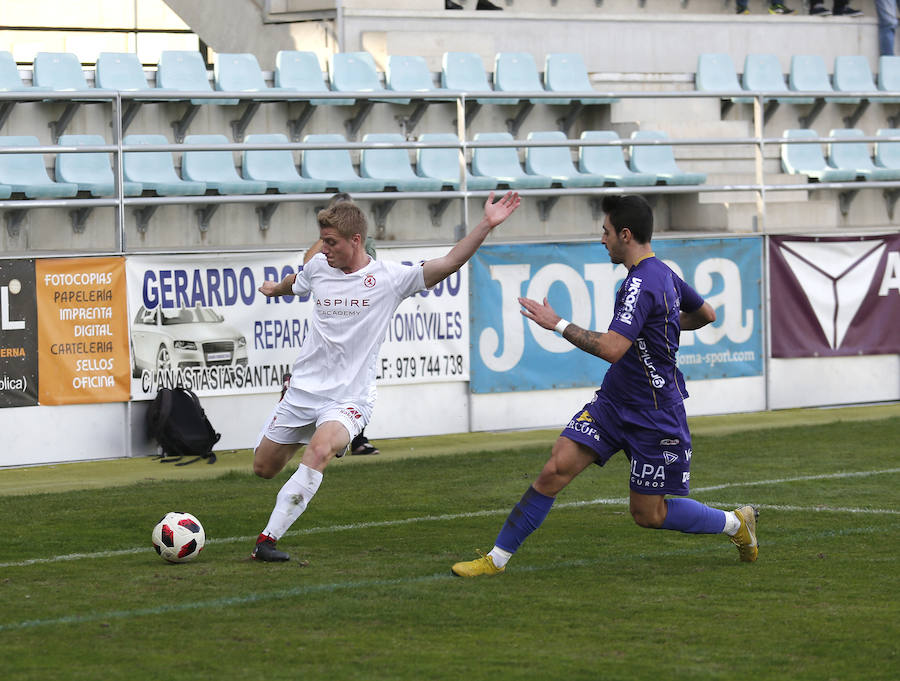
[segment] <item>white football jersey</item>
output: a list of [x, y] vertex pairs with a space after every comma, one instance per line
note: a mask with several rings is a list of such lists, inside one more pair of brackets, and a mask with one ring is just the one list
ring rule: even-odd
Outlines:
[[324, 254], [316, 254], [297, 275], [292, 290], [297, 295], [309, 294], [313, 309], [309, 333], [293, 366], [291, 382], [292, 387], [337, 401], [374, 400], [376, 363], [392, 314], [404, 299], [426, 288], [423, 267], [419, 265], [404, 265], [396, 262], [371, 260], [368, 265], [350, 275], [330, 266]]

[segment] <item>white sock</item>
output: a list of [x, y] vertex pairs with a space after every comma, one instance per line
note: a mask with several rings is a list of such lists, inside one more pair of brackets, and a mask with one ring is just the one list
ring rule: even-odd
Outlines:
[[723, 532], [724, 533], [730, 536], [734, 536], [740, 528], [740, 520], [733, 511], [724, 511], [726, 520]]
[[263, 533], [277, 540], [281, 537], [304, 511], [320, 486], [323, 477], [322, 473], [301, 463], [296, 471], [280, 490], [276, 499], [276, 504], [271, 514], [267, 525]]
[[494, 566], [498, 568], [503, 568], [512, 556], [513, 554], [496, 546], [487, 554], [492, 557]]

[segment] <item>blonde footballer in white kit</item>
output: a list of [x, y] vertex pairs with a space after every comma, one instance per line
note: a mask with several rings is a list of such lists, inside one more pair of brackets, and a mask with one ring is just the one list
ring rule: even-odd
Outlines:
[[495, 203], [493, 193], [488, 198], [481, 221], [444, 256], [414, 266], [373, 259], [363, 250], [368, 227], [363, 211], [353, 202], [341, 202], [317, 213], [323, 250], [309, 261], [299, 273], [286, 276], [281, 282], [265, 281], [259, 289], [266, 297], [309, 294], [314, 306], [309, 334], [292, 369], [290, 385], [263, 430], [254, 453], [253, 473], [268, 480], [280, 472], [301, 445], [306, 444], [298, 469], [279, 491], [273, 511], [251, 554], [254, 559], [272, 563], [290, 560], [287, 553], [276, 548], [276, 543], [306, 508], [319, 487], [329, 460], [340, 454], [369, 421], [374, 406], [376, 366], [379, 351], [394, 311], [405, 298], [432, 287], [460, 269], [472, 256], [491, 231], [519, 207], [519, 194], [510, 191]]

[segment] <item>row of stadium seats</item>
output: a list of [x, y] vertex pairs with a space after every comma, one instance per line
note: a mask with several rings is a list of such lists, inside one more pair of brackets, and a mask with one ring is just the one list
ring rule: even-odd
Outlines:
[[[443, 56], [439, 87], [424, 58], [419, 56], [388, 56], [385, 73], [379, 74], [373, 57], [367, 52], [335, 53], [328, 62], [327, 84], [316, 54], [308, 51], [280, 51], [277, 55], [272, 88], [268, 84], [254, 54], [217, 54], [212, 86], [203, 57], [195, 51], [163, 51], [157, 64], [155, 87], [149, 85], [143, 67], [136, 54], [103, 52], [98, 55], [93, 89], [89, 84], [79, 59], [74, 54], [41, 52], [34, 57], [32, 89], [23, 83], [11, 53], [0, 51], [0, 91], [114, 91], [147, 94], [145, 103], [162, 93], [223, 91], [233, 93], [301, 93], [309, 95], [309, 105], [353, 106], [357, 101], [352, 98], [320, 98], [325, 92], [369, 93], [386, 96], [390, 91], [439, 96], [420, 104], [436, 101], [452, 101], [452, 93], [531, 92], [593, 93], [582, 56], [576, 53], [547, 54], [542, 79], [532, 54], [525, 52], [498, 53], [495, 59], [492, 88], [480, 55], [470, 52], [447, 52]], [[517, 105], [520, 98], [476, 99], [466, 117], [470, 123], [481, 104]], [[239, 105], [240, 99], [194, 99], [189, 100], [191, 105]], [[571, 105], [574, 100], [570, 97], [528, 99], [527, 104]], [[367, 100], [368, 105], [375, 101], [407, 106], [412, 99], [384, 96]], [[610, 103], [611, 99], [589, 96], [575, 101], [579, 105]], [[245, 113], [238, 140], [254, 115]], [[135, 112], [133, 108], [123, 124], [126, 129]], [[520, 125], [526, 116], [525, 112], [516, 117]], [[366, 115], [359, 114], [356, 130]], [[253, 113], [260, 103], [250, 102]], [[189, 121], [178, 132], [183, 136]]]
[[[861, 129], [832, 129], [828, 135], [836, 141], [827, 144], [827, 159], [819, 143], [786, 143], [781, 145], [782, 166], [786, 173], [804, 175], [814, 182], [847, 182], [859, 180], [878, 181], [900, 181], [900, 142], [877, 142], [874, 146], [874, 161], [867, 142], [860, 140], [865, 136]], [[789, 140], [807, 140], [819, 138], [819, 133], [808, 129], [791, 129], [785, 131], [783, 137]], [[878, 129], [877, 137], [900, 137], [900, 129]]]
[[[316, 193], [327, 191], [372, 192], [387, 190], [422, 192], [460, 189], [459, 152], [456, 135], [435, 133], [419, 135], [419, 142], [449, 146], [417, 149], [414, 171], [401, 134], [369, 134], [362, 140], [375, 146], [361, 150], [358, 173], [347, 148], [303, 149], [299, 173], [291, 149], [243, 150], [240, 176], [230, 150], [185, 150], [182, 154], [180, 177], [176, 171], [173, 155], [169, 151], [127, 152], [123, 154], [124, 195], [136, 196], [147, 190], [162, 196], [200, 195], [211, 191], [219, 194]], [[474, 142], [507, 144], [503, 146], [474, 148], [467, 183], [468, 190], [490, 190], [500, 186], [515, 189], [537, 189], [561, 187], [646, 186], [661, 184], [702, 184], [706, 175], [680, 171], [665, 134], [655, 131], [634, 132], [631, 139], [653, 143], [631, 146], [627, 165], [617, 134], [611, 131], [585, 131], [580, 138], [586, 142], [614, 143], [603, 146], [579, 146], [577, 168], [565, 135], [562, 131], [530, 132], [528, 141], [556, 144], [526, 147], [524, 171], [513, 138], [508, 132], [475, 134]], [[24, 194], [25, 198], [63, 198], [86, 192], [98, 197], [115, 195], [113, 172], [108, 152], [59, 152], [55, 164], [56, 182], [49, 177], [40, 153], [0, 153], [0, 195]], [[60, 139], [61, 146], [100, 146], [106, 144], [100, 135], [64, 135]], [[278, 133], [247, 135], [246, 144], [287, 145], [287, 136]], [[338, 147], [348, 140], [337, 134], [306, 135], [303, 143]], [[126, 135], [124, 145], [168, 145], [163, 135]], [[191, 145], [216, 145], [229, 143], [224, 135], [189, 135], [184, 142]], [[38, 138], [31, 136], [0, 136], [0, 146], [38, 146]]]
[[[698, 91], [736, 93], [726, 103], [749, 103], [753, 100], [745, 95], [749, 91], [784, 93], [769, 100], [766, 121], [778, 104], [815, 105], [808, 115], [799, 118], [803, 127], [810, 127], [825, 103], [852, 104], [858, 105], [857, 111], [845, 121], [853, 128], [870, 100], [855, 96], [841, 96], [841, 93], [900, 93], [900, 56], [880, 56], [876, 82], [866, 57], [857, 55], [836, 56], [834, 61], [833, 76], [829, 75], [824, 59], [817, 55], [792, 55], [786, 84], [778, 57], [773, 54], [747, 54], [740, 83], [731, 56], [725, 53], [703, 53], [698, 56], [695, 84]], [[900, 103], [900, 97], [881, 96], [870, 99], [882, 103]], [[797, 92], [810, 93], [821, 93], [821, 97], [799, 96], [792, 94]]]

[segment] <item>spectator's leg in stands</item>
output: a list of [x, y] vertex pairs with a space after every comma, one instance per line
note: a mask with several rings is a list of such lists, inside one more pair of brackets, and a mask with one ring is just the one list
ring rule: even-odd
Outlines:
[[897, 0], [875, 0], [875, 4], [878, 23], [878, 35], [880, 55], [885, 55], [889, 56], [894, 54], [895, 33], [898, 25]]

